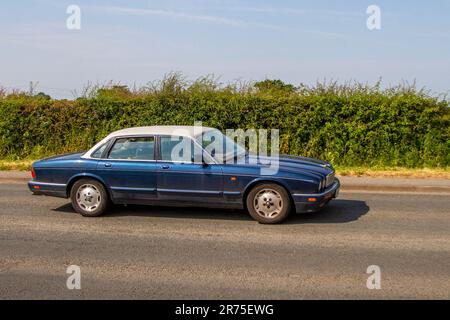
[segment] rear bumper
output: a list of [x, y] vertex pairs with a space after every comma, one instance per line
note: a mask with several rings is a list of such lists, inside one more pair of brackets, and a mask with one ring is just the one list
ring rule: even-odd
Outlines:
[[52, 183], [42, 182], [32, 180], [28, 182], [28, 186], [31, 192], [36, 195], [45, 195], [64, 198], [67, 198], [67, 188], [66, 190], [67, 185], [65, 184]]
[[[315, 212], [321, 209], [332, 199], [337, 197], [339, 193], [340, 187], [340, 183], [338, 179], [336, 179], [331, 186], [327, 188], [324, 192], [316, 194], [293, 194], [293, 198], [295, 205], [296, 212], [299, 213]], [[312, 200], [315, 199], [315, 201]]]

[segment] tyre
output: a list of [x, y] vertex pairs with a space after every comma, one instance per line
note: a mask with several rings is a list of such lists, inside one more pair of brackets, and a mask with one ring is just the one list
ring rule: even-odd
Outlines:
[[246, 200], [247, 210], [253, 218], [259, 222], [265, 224], [273, 224], [281, 222], [287, 218], [291, 210], [291, 202], [287, 191], [282, 187], [276, 184], [270, 183], [256, 185], [249, 193]]
[[91, 217], [99, 216], [105, 212], [109, 204], [109, 198], [107, 193], [103, 185], [99, 182], [95, 180], [91, 179], [81, 179], [76, 181], [72, 187], [70, 195], [72, 205], [75, 211], [81, 214], [82, 216]]

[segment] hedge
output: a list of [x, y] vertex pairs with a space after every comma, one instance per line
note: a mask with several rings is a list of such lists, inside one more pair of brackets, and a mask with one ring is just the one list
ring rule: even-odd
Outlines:
[[224, 130], [228, 128], [275, 128], [280, 130], [281, 153], [314, 157], [324, 159], [338, 165], [355, 166], [449, 167], [450, 158], [450, 110], [448, 101], [411, 88], [382, 89], [378, 86], [370, 87], [355, 84], [351, 86], [319, 85], [312, 87], [295, 87], [275, 81], [267, 81], [238, 90], [234, 87], [220, 87], [199, 81], [188, 86], [163, 84], [156, 88], [131, 91], [122, 85], [96, 90], [93, 94], [73, 100], [53, 100], [45, 95], [32, 96], [21, 93], [0, 96], [0, 159], [33, 159], [54, 154], [85, 150], [112, 131], [128, 127], [150, 125], [191, 125], [196, 121], [203, 121], [204, 126], [211, 126]]

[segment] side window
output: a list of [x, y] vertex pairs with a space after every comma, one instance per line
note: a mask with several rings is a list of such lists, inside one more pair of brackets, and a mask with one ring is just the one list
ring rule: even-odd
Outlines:
[[185, 137], [171, 136], [164, 136], [160, 138], [161, 150], [161, 160], [171, 162], [184, 162], [191, 163], [193, 159], [194, 149], [194, 145], [191, 139]]
[[95, 151], [91, 154], [91, 158], [95, 158], [97, 159], [101, 158], [102, 155], [106, 148], [108, 144], [108, 142], [107, 142], [102, 145]]
[[120, 138], [116, 140], [114, 144], [109, 153], [108, 159], [127, 160], [154, 160], [154, 148], [155, 142], [154, 137], [140, 137], [138, 138]]

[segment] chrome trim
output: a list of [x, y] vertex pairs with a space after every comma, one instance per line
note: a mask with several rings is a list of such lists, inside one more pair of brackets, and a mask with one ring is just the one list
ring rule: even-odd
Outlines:
[[324, 192], [313, 194], [294, 194], [291, 196], [302, 196], [319, 197], [324, 196], [336, 190], [339, 185], [340, 185], [338, 181], [335, 181], [331, 187], [330, 188], [330, 189], [324, 191]]
[[89, 159], [101, 161], [108, 163], [109, 162], [116, 162], [114, 161], [121, 162], [125, 161], [132, 162], [149, 162], [153, 163], [154, 161], [156, 164], [157, 160], [151, 160], [133, 159], [119, 159], [101, 158], [89, 158]]
[[39, 181], [30, 180], [29, 183], [33, 185], [46, 186], [64, 187], [68, 186], [67, 185], [67, 184], [54, 183], [44, 182], [37, 182]]
[[228, 196], [238, 196], [242, 194], [240, 191], [225, 191], [224, 190], [223, 195]]
[[111, 190], [116, 191], [147, 191], [152, 192], [150, 191], [155, 191], [158, 189], [154, 188], [141, 188], [123, 187], [110, 187]]
[[[132, 162], [140, 162], [159, 163], [168, 163], [187, 164], [194, 164], [201, 165], [204, 163], [198, 162], [176, 161], [162, 160], [152, 160], [132, 159], [119, 159], [101, 158], [103, 159], [97, 158], [91, 158], [89, 159], [96, 160], [108, 163], [109, 162], [113, 163], [114, 162], [125, 162], [123, 161]], [[213, 164], [209, 164], [207, 165], [211, 165]]]
[[220, 172], [204, 172], [200, 173], [199, 171], [192, 171], [182, 170], [176, 169], [176, 170], [171, 168], [167, 169], [158, 168], [158, 173], [165, 173], [170, 174], [168, 173], [186, 174], [192, 174], [217, 175], [222, 175], [222, 173]]
[[[157, 163], [180, 164], [184, 164], [191, 165], [195, 164], [196, 165], [203, 165], [203, 163], [201, 162], [195, 162], [181, 161], [163, 160], [157, 160]], [[211, 163], [213, 164], [206, 164], [209, 165], [215, 165], [215, 163]]]
[[157, 188], [157, 191], [163, 192], [178, 193], [195, 193], [214, 194], [222, 194], [222, 191], [218, 191], [200, 190], [195, 190], [177, 189], [163, 189]]
[[257, 179], [260, 178], [263, 180], [271, 181], [275, 181], [284, 179], [289, 180], [293, 180], [305, 182], [316, 183], [316, 181], [305, 179], [297, 178], [285, 177], [275, 176], [277, 175], [270, 176], [252, 175], [248, 174], [232, 173], [223, 173], [224, 176], [228, 176], [245, 177], [249, 177]]
[[[158, 164], [163, 163], [186, 164], [190, 165], [194, 164], [198, 165], [202, 165], [204, 163], [198, 162], [179, 161], [163, 160], [151, 160], [131, 159], [108, 159], [110, 158], [98, 159], [92, 158], [93, 160], [97, 160], [102, 161], [107, 163], [110, 162], [112, 163], [116, 161], [119, 162], [127, 161], [130, 162], [143, 162], [156, 163]], [[212, 164], [207, 164], [210, 165], [214, 165]]]

